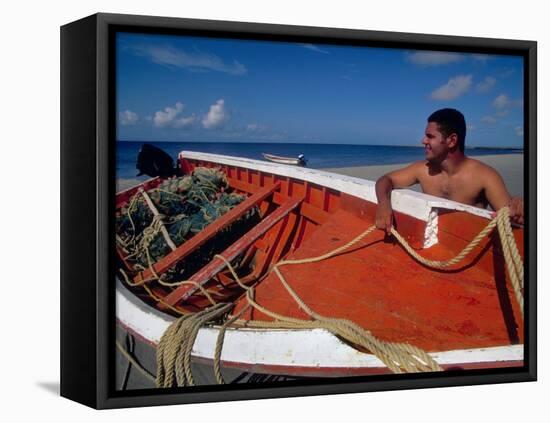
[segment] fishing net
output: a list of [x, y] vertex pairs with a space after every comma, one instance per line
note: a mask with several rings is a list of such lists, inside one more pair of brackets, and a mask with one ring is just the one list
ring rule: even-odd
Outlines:
[[[172, 251], [160, 229], [160, 221], [164, 224], [170, 238], [176, 246], [180, 246], [244, 200], [246, 196], [232, 191], [223, 172], [218, 169], [198, 167], [189, 176], [177, 177], [165, 180], [157, 187], [146, 192], [160, 215], [156, 218], [143, 195], [137, 194], [123, 207], [116, 213], [116, 224], [117, 246], [123, 253], [126, 263], [136, 272], [147, 268]], [[162, 278], [167, 281], [189, 277], [209, 262], [214, 256], [228, 247], [256, 224], [260, 219], [258, 207], [254, 207], [239, 219], [221, 230], [211, 239], [165, 273]]]

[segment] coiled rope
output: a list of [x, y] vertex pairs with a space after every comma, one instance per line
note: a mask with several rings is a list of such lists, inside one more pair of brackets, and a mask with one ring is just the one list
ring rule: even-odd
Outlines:
[[228, 312], [234, 305], [230, 303], [219, 303], [209, 308], [196, 313], [183, 316], [171, 324], [164, 333], [157, 347], [157, 370], [156, 383], [157, 387], [188, 386], [194, 386], [194, 379], [191, 370], [191, 354], [192, 348], [199, 330], [205, 323], [214, 321]]

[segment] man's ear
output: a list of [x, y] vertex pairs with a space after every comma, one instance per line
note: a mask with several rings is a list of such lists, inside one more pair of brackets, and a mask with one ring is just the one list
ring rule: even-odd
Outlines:
[[447, 138], [447, 144], [450, 149], [453, 149], [458, 146], [458, 137], [456, 133], [451, 133]]

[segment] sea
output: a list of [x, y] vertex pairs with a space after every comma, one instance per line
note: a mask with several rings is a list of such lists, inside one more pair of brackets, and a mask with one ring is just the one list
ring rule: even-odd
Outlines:
[[[160, 148], [167, 152], [175, 161], [180, 151], [184, 150], [202, 152], [264, 160], [261, 153], [268, 153], [282, 156], [293, 157], [303, 154], [307, 161], [307, 168], [322, 169], [375, 165], [407, 163], [424, 159], [424, 150], [422, 146], [391, 146], [344, 144], [282, 143], [263, 143], [193, 142], [146, 142]], [[137, 176], [136, 162], [139, 151], [144, 142], [124, 141], [117, 141], [116, 146], [116, 177], [122, 179], [133, 179]], [[523, 149], [473, 147], [475, 148], [466, 148], [466, 155], [493, 155], [523, 152]]]

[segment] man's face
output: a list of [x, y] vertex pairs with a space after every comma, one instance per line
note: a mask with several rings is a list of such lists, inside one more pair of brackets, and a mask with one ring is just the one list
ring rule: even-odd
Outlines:
[[439, 131], [438, 123], [433, 122], [429, 122], [425, 130], [425, 134], [422, 140], [422, 143], [425, 148], [425, 157], [429, 162], [440, 163], [446, 158], [449, 150], [446, 137]]

